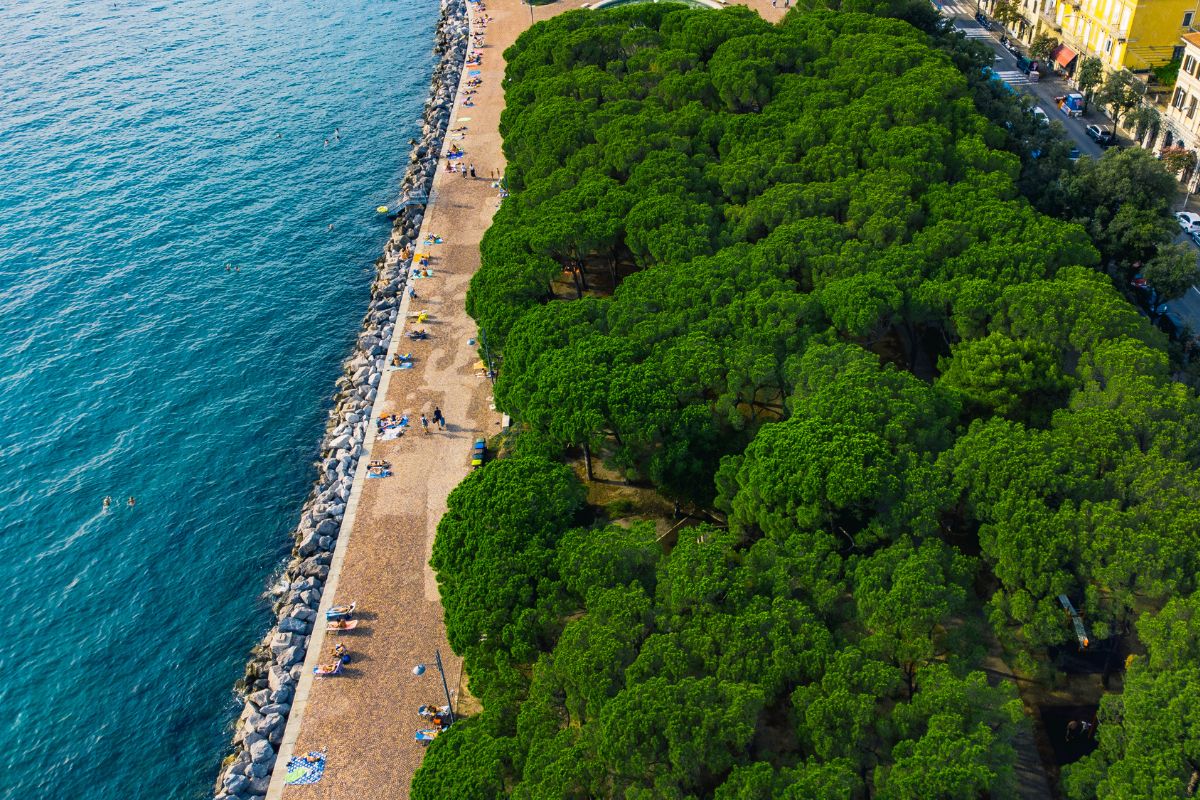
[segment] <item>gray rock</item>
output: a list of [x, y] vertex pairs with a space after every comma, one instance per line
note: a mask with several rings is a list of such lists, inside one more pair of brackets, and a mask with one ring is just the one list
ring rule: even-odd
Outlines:
[[248, 788], [248, 793], [251, 795], [265, 796], [269, 790], [270, 782], [269, 776], [265, 776], [252, 779]]
[[254, 692], [246, 697], [247, 700], [255, 705], [260, 707], [269, 702], [269, 691], [265, 689]]
[[[350, 439], [348, 435], [342, 434], [330, 442], [328, 448], [333, 451], [345, 448], [350, 445]], [[365, 372], [367, 371], [367, 367], [363, 367], [361, 371]]]
[[272, 703], [280, 704], [285, 703], [290, 703], [294, 694], [292, 687], [289, 685], [284, 685], [279, 690], [272, 692], [270, 699]]
[[277, 714], [287, 716], [290, 711], [291, 706], [287, 703], [272, 703], [263, 706], [260, 710], [260, 713], [268, 715]]
[[[301, 605], [297, 605], [292, 607], [288, 614], [289, 617], [312, 623], [316, 618], [316, 612], [311, 609]], [[319, 563], [323, 563], [319, 560], [328, 558], [327, 554], [321, 554], [315, 557]]]
[[273, 636], [270, 647], [274, 657], [278, 655], [296, 644], [297, 638], [302, 638], [293, 633], [283, 632], [278, 632]]
[[253, 743], [249, 748], [252, 763], [260, 764], [264, 764], [275, 757], [275, 751], [267, 741], [263, 740], [259, 740]]
[[308, 634], [310, 626], [309, 623], [297, 617], [287, 617], [279, 621], [278, 627], [279, 631], [289, 633]]
[[[333, 548], [334, 540], [331, 536], [321, 536], [318, 541], [318, 547], [321, 551], [328, 551]], [[321, 555], [325, 555], [327, 553], [322, 552]]]
[[260, 724], [256, 731], [265, 736], [269, 737], [270, 733], [284, 726], [285, 719], [281, 714], [274, 713], [266, 716]]
[[318, 588], [302, 591], [299, 596], [299, 601], [311, 608], [316, 608], [319, 604], [322, 591]]
[[223, 784], [224, 788], [227, 793], [238, 794], [247, 788], [250, 782], [245, 776], [234, 774], [226, 777]]
[[304, 659], [304, 650], [300, 647], [294, 646], [285, 650], [276, 657], [276, 662], [281, 666], [286, 667], [290, 667], [295, 664], [302, 663]]
[[264, 735], [260, 729], [266, 717], [258, 712], [252, 712], [244, 718], [242, 727], [245, 732], [245, 737], [243, 744], [249, 749], [254, 742], [248, 741], [253, 734]]
[[321, 535], [314, 529], [307, 531], [299, 543], [297, 551], [301, 556], [309, 556], [316, 552], [318, 548], [318, 543]]
[[246, 773], [249, 778], [261, 778], [269, 775], [271, 771], [272, 763], [268, 762], [269, 763], [257, 764], [251, 763]]
[[290, 692], [293, 681], [287, 670], [277, 665], [272, 665], [269, 670], [268, 675], [268, 685], [272, 693], [272, 699], [274, 699], [282, 687], [287, 686]]
[[[338, 533], [340, 529], [340, 523], [334, 519], [327, 518], [321, 521], [318, 525], [316, 531], [318, 537], [323, 536], [335, 537]], [[343, 509], [345, 504], [341, 504]]]

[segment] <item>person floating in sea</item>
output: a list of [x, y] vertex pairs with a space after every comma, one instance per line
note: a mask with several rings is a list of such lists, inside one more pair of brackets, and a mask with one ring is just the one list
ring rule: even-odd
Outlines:
[[336, 141], [340, 141], [340, 129], [336, 127], [335, 126], [334, 137]]
[[128, 507], [132, 508], [133, 507], [135, 506], [136, 501], [134, 497], [133, 496], [129, 496], [127, 503]]
[[326, 138], [324, 140], [324, 146], [326, 149], [329, 145], [329, 140], [330, 139]]
[[331, 222], [328, 226], [328, 230], [332, 232], [334, 227], [332, 223]]
[[232, 264], [228, 263], [225, 266], [225, 271], [227, 272], [231, 271]]
[[112, 499], [111, 496], [104, 496], [102, 503], [103, 510], [108, 511], [112, 503]]

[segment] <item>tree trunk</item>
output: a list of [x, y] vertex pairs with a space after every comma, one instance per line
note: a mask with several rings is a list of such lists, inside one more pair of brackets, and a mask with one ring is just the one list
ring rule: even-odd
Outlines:
[[586, 281], [585, 266], [583, 260], [577, 258], [575, 261], [576, 269], [580, 278], [580, 281], [584, 290], [588, 289]]
[[590, 449], [590, 446], [585, 442], [582, 447], [584, 458], [586, 478], [590, 481], [594, 479]]

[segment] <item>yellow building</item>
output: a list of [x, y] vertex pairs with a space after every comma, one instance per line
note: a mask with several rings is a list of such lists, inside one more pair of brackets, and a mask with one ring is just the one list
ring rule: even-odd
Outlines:
[[1099, 57], [1108, 70], [1128, 69], [1137, 72], [1165, 64], [1182, 55], [1181, 35], [1189, 33], [1197, 15], [1198, 0], [1055, 0], [1054, 15], [1051, 22], [1048, 5], [1041, 7], [1036, 27], [1060, 39], [1070, 52], [1060, 52], [1055, 59], [1063, 66], [1069, 64], [1071, 55]]

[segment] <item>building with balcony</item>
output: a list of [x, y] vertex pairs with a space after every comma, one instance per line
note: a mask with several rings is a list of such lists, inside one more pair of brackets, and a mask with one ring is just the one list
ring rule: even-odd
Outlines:
[[[1189, 33], [1197, 13], [1198, 0], [1056, 0], [1054, 25], [1046, 24], [1047, 31], [1059, 38], [1068, 49], [1081, 57], [1099, 57], [1108, 70], [1128, 69], [1135, 72], [1142, 72], [1167, 63], [1182, 55], [1181, 36]], [[1045, 16], [1039, 14], [1039, 23]]]
[[1183, 58], [1175, 85], [1172, 90], [1163, 118], [1161, 147], [1173, 146], [1196, 150], [1200, 148], [1200, 112], [1197, 107], [1200, 103], [1200, 33], [1187, 33], [1181, 39], [1184, 49]]

